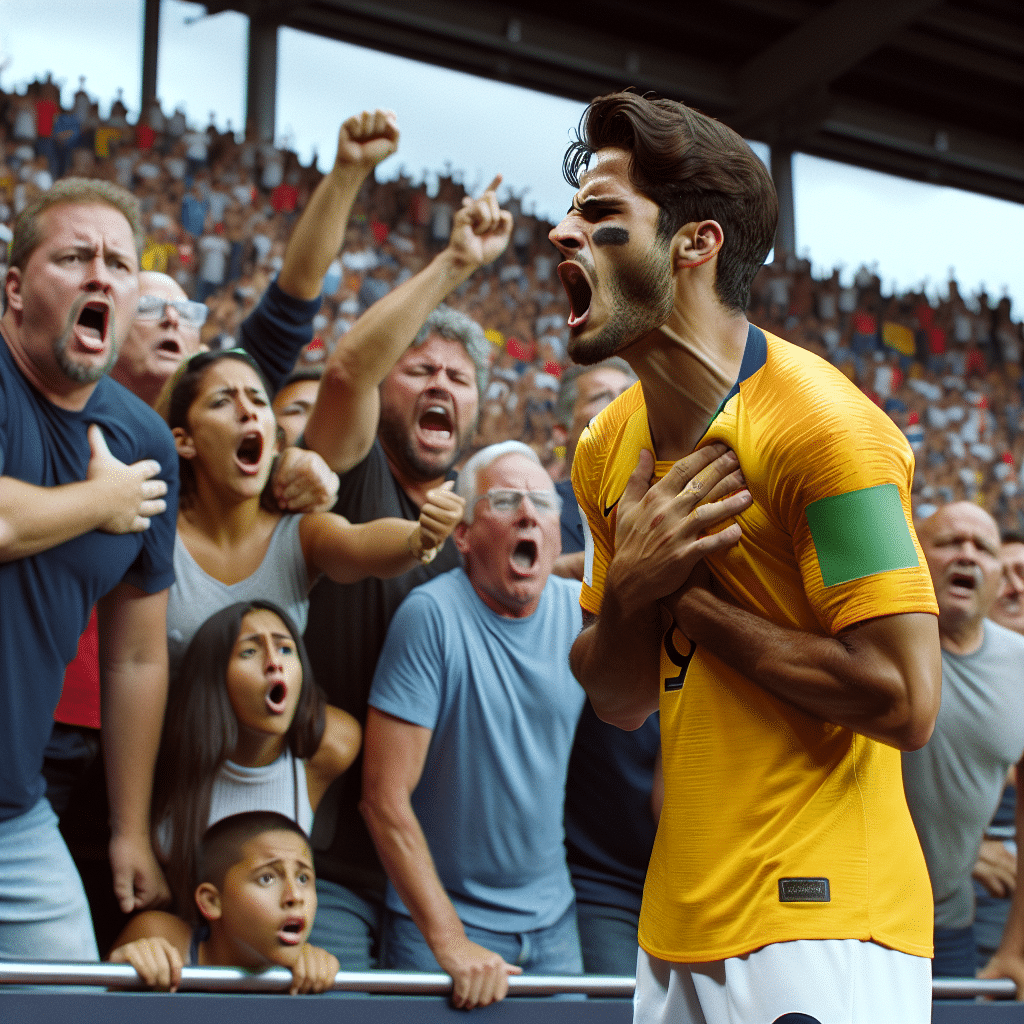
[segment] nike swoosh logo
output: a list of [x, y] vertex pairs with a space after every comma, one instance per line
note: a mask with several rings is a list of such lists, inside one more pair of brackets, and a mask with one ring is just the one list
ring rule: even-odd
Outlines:
[[612, 505], [605, 508], [603, 514], [605, 518], [609, 517], [612, 512], [616, 507], [618, 503], [619, 499], [617, 499]]

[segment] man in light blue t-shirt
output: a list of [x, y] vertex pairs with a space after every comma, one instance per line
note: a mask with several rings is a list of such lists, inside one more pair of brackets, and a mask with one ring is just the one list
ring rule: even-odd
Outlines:
[[581, 627], [579, 584], [549, 575], [560, 550], [559, 499], [535, 452], [519, 442], [505, 442], [479, 451], [460, 473], [457, 490], [466, 500], [465, 517], [453, 536], [465, 564], [413, 590], [393, 618], [374, 678], [365, 733], [362, 810], [389, 877], [385, 954], [388, 967], [447, 972], [453, 977], [453, 1005], [470, 1009], [505, 997], [509, 975], [525, 971], [565, 975], [582, 973], [572, 889], [564, 851], [563, 808], [567, 763], [584, 696], [568, 667], [568, 652]]

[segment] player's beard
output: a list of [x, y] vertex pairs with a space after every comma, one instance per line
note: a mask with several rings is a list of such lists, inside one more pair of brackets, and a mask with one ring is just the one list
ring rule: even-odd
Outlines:
[[116, 361], [119, 349], [116, 338], [115, 310], [111, 307], [108, 313], [108, 321], [107, 330], [110, 340], [107, 357], [101, 364], [82, 364], [75, 361], [68, 351], [76, 321], [71, 322], [60, 336], [54, 341], [53, 350], [55, 359], [60, 369], [69, 380], [81, 384], [95, 383], [108, 373]]
[[[594, 335], [586, 338], [570, 334], [567, 350], [574, 362], [581, 365], [592, 365], [614, 356], [630, 344], [666, 323], [672, 314], [675, 296], [670, 249], [666, 241], [656, 240], [655, 249], [636, 260], [622, 261], [609, 273], [606, 287], [612, 314]], [[595, 291], [599, 284], [595, 278]]]

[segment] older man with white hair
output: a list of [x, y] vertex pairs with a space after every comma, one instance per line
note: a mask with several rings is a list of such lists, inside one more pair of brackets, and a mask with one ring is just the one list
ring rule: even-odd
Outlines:
[[392, 620], [374, 678], [365, 733], [363, 812], [389, 878], [385, 951], [389, 967], [447, 971], [453, 977], [453, 1005], [467, 1009], [504, 998], [508, 976], [523, 971], [561, 975], [582, 973], [572, 887], [565, 859], [563, 824], [564, 783], [573, 736], [584, 698], [568, 667], [568, 651], [581, 626], [578, 584], [550, 574], [560, 548], [559, 499], [535, 452], [519, 442], [503, 442], [476, 453], [461, 472], [456, 489], [466, 500], [465, 517], [453, 535], [465, 565], [414, 589]]

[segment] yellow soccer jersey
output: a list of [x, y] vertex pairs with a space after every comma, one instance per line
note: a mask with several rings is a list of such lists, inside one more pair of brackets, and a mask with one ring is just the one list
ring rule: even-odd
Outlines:
[[[933, 905], [927, 872], [903, 793], [899, 751], [785, 705], [672, 628], [663, 640], [660, 708], [666, 797], [644, 892], [639, 942], [647, 952], [668, 961], [693, 962], [738, 956], [768, 943], [799, 939], [856, 938], [922, 956], [931, 956]], [[837, 370], [814, 355], [751, 326], [738, 381], [700, 443], [722, 441], [735, 450], [754, 501], [738, 518], [744, 534], [736, 546], [710, 559], [713, 574], [740, 607], [785, 626], [827, 636], [875, 616], [937, 611], [929, 572], [911, 524], [910, 499], [914, 457], [902, 433]], [[580, 440], [573, 467], [573, 484], [589, 534], [581, 606], [599, 615], [606, 569], [614, 551], [614, 509], [643, 447], [653, 451], [641, 387], [638, 383], [598, 415]], [[654, 474], [660, 479], [672, 464], [659, 461]]]

